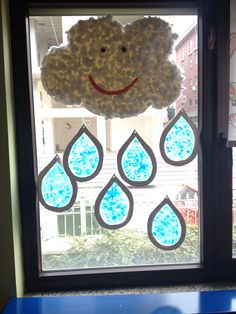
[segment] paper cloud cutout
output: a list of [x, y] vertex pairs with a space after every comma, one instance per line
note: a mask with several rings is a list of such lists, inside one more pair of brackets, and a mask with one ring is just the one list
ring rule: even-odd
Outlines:
[[169, 61], [169, 57], [175, 39], [177, 35], [172, 33], [170, 25], [166, 22], [159, 18], [150, 17], [137, 20], [123, 27], [119, 22], [113, 20], [112, 16], [108, 16], [97, 19], [81, 20], [68, 31], [68, 46], [51, 47], [43, 60], [41, 70], [42, 83], [48, 94], [57, 100], [67, 104], [79, 104], [94, 113], [108, 118], [117, 117], [121, 118], [134, 116], [145, 111], [150, 106], [158, 109], [166, 107], [175, 101], [181, 90], [182, 77], [176, 64]]

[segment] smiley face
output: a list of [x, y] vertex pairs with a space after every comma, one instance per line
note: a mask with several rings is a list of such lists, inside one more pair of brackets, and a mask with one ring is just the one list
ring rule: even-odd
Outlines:
[[134, 116], [145, 111], [150, 106], [159, 109], [166, 107], [175, 101], [181, 90], [182, 78], [177, 65], [169, 61], [169, 56], [171, 52], [176, 35], [172, 33], [170, 25], [161, 19], [152, 17], [140, 19], [124, 27], [110, 16], [97, 19], [81, 20], [68, 31], [68, 45], [51, 48], [43, 60], [41, 70], [42, 83], [48, 94], [57, 100], [67, 104], [79, 104], [94, 113], [109, 118], [117, 117], [122, 118]]

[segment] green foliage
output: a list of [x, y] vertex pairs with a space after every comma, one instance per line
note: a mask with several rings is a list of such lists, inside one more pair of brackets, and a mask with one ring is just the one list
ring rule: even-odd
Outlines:
[[198, 227], [191, 225], [187, 227], [187, 232], [186, 237], [183, 243], [178, 249], [171, 251], [166, 251], [156, 248], [150, 241], [147, 235], [136, 231], [126, 230], [107, 231], [100, 236], [81, 236], [71, 238], [72, 246], [69, 250], [62, 254], [46, 254], [42, 256], [43, 266], [44, 270], [63, 269], [72, 269], [102, 267], [131, 266], [140, 265], [153, 265], [179, 263], [193, 263], [199, 261], [199, 240]]

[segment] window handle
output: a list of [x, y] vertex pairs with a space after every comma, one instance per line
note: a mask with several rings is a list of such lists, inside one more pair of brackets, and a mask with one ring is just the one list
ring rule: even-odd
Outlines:
[[210, 50], [214, 50], [215, 42], [216, 42], [216, 38], [215, 29], [213, 28], [211, 28], [208, 35], [208, 49]]
[[225, 147], [226, 148], [227, 147], [227, 143], [228, 139], [225, 133], [224, 134], [223, 132], [219, 134], [219, 141], [218, 142], [220, 147]]

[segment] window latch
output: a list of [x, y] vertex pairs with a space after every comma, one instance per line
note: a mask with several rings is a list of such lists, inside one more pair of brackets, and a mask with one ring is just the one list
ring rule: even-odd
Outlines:
[[208, 49], [210, 50], [214, 50], [216, 39], [215, 29], [213, 28], [211, 28], [208, 35]]
[[220, 133], [219, 136], [219, 143], [220, 147], [224, 147], [227, 148], [227, 144], [228, 140], [227, 135], [224, 133]]

